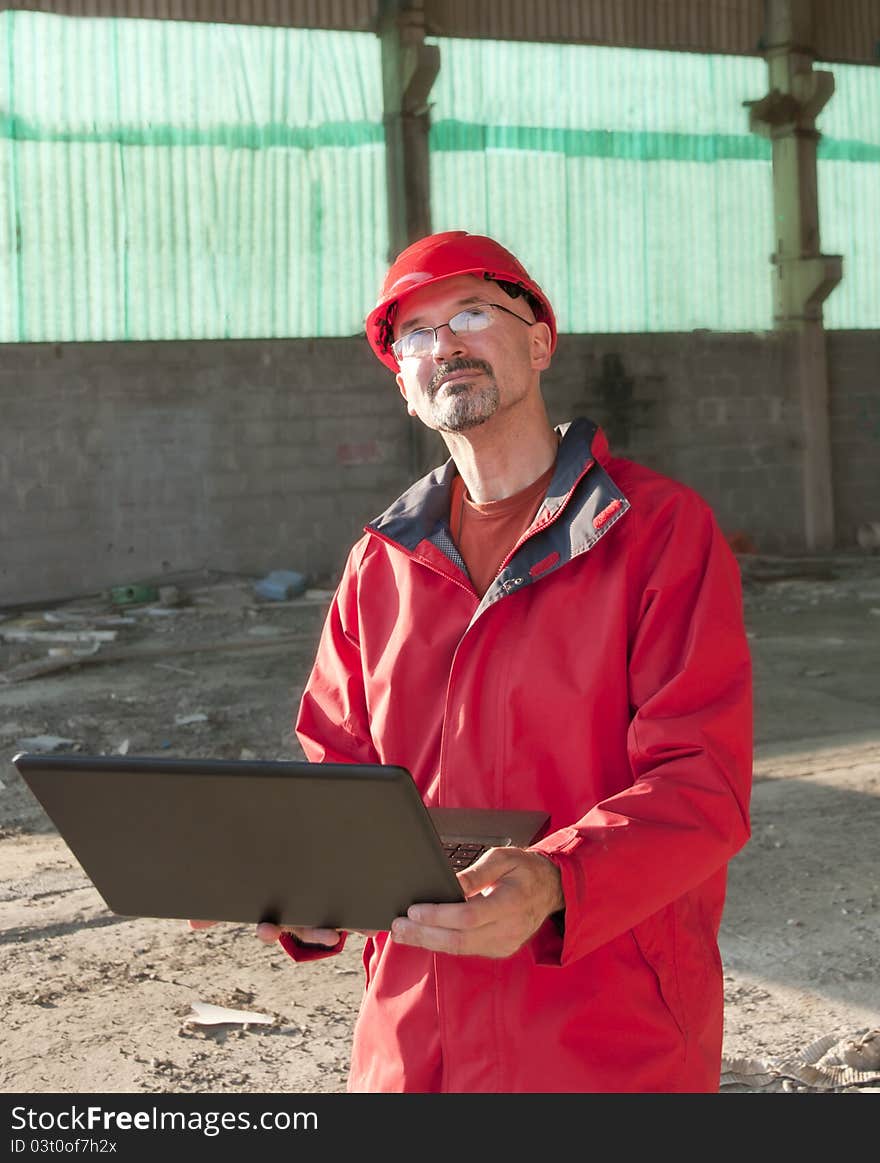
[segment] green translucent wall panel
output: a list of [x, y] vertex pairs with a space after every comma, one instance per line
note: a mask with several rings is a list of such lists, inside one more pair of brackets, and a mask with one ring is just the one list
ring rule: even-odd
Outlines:
[[356, 334], [382, 276], [388, 244], [379, 43], [372, 34], [270, 29], [138, 20], [99, 20], [0, 12], [0, 341], [326, 336]]
[[835, 93], [816, 121], [822, 136], [819, 142], [818, 185], [822, 251], [843, 255], [843, 279], [824, 304], [824, 321], [828, 328], [856, 328], [875, 329], [880, 327], [880, 67], [834, 65]]
[[[388, 247], [379, 43], [373, 35], [154, 21], [69, 18], [22, 12], [0, 12], [0, 341], [318, 336], [356, 334], [381, 280]], [[435, 230], [459, 227], [492, 233], [520, 254], [552, 297], [564, 331], [751, 330], [771, 327], [772, 197], [769, 142], [749, 133], [744, 101], [766, 93], [766, 67], [763, 60], [577, 46], [442, 40], [442, 68], [432, 94], [432, 211]], [[844, 255], [844, 280], [825, 304], [827, 326], [880, 326], [880, 68], [834, 66], [837, 92], [820, 116], [819, 181], [823, 250]]]
[[520, 255], [553, 300], [564, 332], [764, 329], [773, 325], [768, 257], [773, 248], [769, 144], [749, 133], [744, 100], [762, 96], [767, 86], [763, 60], [563, 45], [441, 40], [442, 68], [433, 92], [431, 149], [433, 218], [436, 229], [462, 228], [494, 234]]
[[[745, 102], [766, 94], [767, 72], [764, 60], [609, 48], [443, 39], [441, 72], [433, 91], [431, 146], [433, 221], [436, 229], [462, 228], [493, 234], [520, 254], [556, 304], [562, 330], [576, 332], [689, 330], [762, 330], [772, 326], [773, 209], [770, 142], [749, 132]], [[877, 327], [880, 319], [880, 175], [877, 143], [880, 136], [880, 68], [834, 67], [838, 91], [822, 116], [819, 171], [823, 250], [844, 253], [846, 279], [826, 303], [826, 322], [833, 327]]]

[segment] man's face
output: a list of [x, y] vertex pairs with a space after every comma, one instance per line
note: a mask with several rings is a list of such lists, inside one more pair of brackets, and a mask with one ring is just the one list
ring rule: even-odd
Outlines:
[[[396, 381], [412, 415], [417, 415], [428, 427], [441, 432], [458, 433], [478, 427], [502, 409], [512, 407], [531, 391], [538, 391], [539, 371], [549, 364], [549, 327], [536, 321], [525, 299], [511, 299], [498, 285], [469, 274], [448, 278], [405, 297], [394, 330], [396, 339], [421, 327], [439, 328], [432, 351], [421, 357], [403, 357]], [[491, 326], [480, 332], [454, 335], [448, 326], [441, 326], [461, 310], [477, 304], [494, 303], [505, 309], [495, 312]]]

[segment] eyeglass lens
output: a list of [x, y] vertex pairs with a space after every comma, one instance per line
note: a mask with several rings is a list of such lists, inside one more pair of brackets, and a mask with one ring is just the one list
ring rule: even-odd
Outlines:
[[478, 332], [486, 329], [492, 323], [492, 309], [489, 305], [481, 307], [470, 307], [457, 313], [445, 324], [441, 324], [436, 328], [421, 328], [402, 337], [392, 346], [398, 358], [409, 356], [426, 354], [433, 350], [436, 340], [436, 334], [444, 326], [448, 326], [454, 335]]

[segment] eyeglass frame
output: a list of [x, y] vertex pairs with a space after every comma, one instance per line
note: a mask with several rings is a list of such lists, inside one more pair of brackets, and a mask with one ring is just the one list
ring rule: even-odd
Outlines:
[[[495, 308], [515, 317], [531, 328], [535, 321], [531, 321], [501, 304], [489, 301], [466, 304], [446, 322], [433, 327], [429, 326], [418, 327], [402, 336], [390, 345], [392, 351], [399, 364], [403, 358], [425, 358], [436, 347], [438, 331], [447, 326], [454, 335], [466, 335], [470, 332], [457, 332], [451, 327], [452, 322], [457, 316], [477, 307], [484, 307]], [[433, 332], [433, 340], [428, 351], [420, 355], [399, 355], [395, 348], [406, 339], [422, 332]], [[478, 334], [491, 328], [491, 321], [489, 326], [472, 333]]]

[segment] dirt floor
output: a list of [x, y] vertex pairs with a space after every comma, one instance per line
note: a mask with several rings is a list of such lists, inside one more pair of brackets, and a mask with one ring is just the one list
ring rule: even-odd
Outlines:
[[[292, 710], [307, 673], [330, 592], [326, 587], [284, 602], [258, 598], [250, 578], [206, 573], [171, 579], [178, 592], [127, 606], [100, 594], [56, 606], [0, 611], [0, 975], [0, 1091], [5, 1093], [96, 1092], [320, 1093], [344, 1091], [351, 1031], [361, 991], [360, 941], [354, 938], [338, 959], [295, 967], [279, 948], [262, 946], [249, 927], [226, 924], [197, 934], [178, 921], [117, 918], [104, 904], [9, 761], [17, 750], [37, 748], [145, 755], [287, 758], [302, 755], [291, 730]], [[731, 864], [728, 902], [721, 937], [727, 999], [723, 1091], [871, 1091], [880, 1089], [880, 615], [880, 554], [862, 553], [807, 559], [740, 557], [756, 681], [756, 753], [752, 840]], [[203, 1005], [242, 1011], [208, 1025]]]

